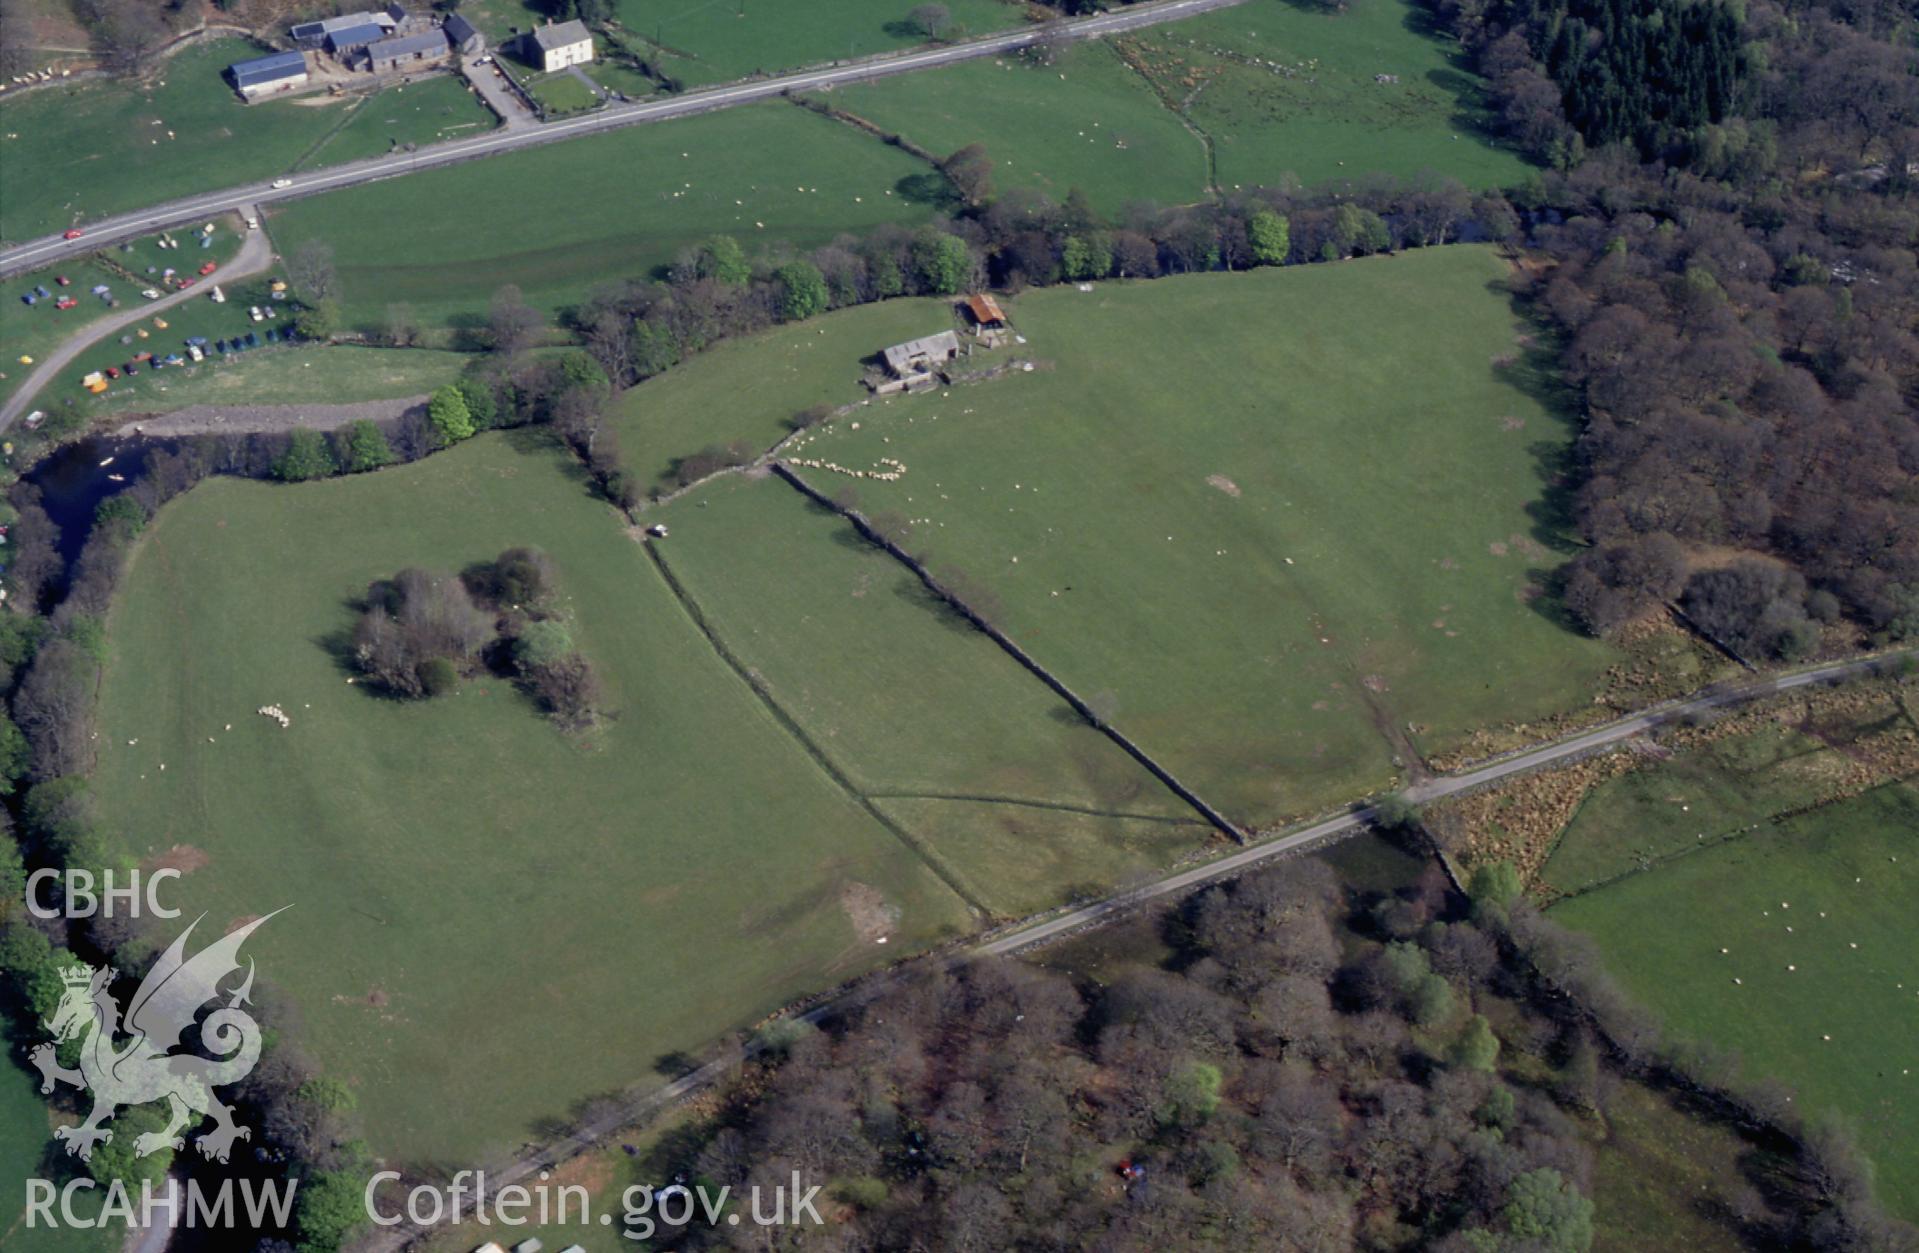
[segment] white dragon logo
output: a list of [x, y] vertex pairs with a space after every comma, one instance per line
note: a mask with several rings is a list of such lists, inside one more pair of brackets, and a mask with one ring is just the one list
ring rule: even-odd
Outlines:
[[[261, 1053], [261, 1029], [252, 1016], [240, 1008], [250, 996], [254, 974], [250, 958], [244, 982], [198, 1025], [200, 1042], [218, 1058], [172, 1053], [204, 1004], [221, 996], [218, 984], [240, 968], [237, 953], [246, 938], [273, 915], [253, 920], [187, 959], [185, 944], [204, 914], [177, 937], [144, 978], [127, 1008], [127, 1043], [115, 1044], [120, 1030], [120, 1007], [110, 990], [113, 968], [81, 966], [61, 969], [65, 992], [51, 1018], [42, 1024], [55, 1042], [38, 1045], [29, 1056], [43, 1076], [42, 1093], [52, 1093], [57, 1080], [91, 1092], [95, 1104], [84, 1123], [55, 1129], [69, 1153], [87, 1161], [97, 1143], [110, 1142], [113, 1132], [103, 1125], [118, 1108], [166, 1100], [170, 1108], [166, 1127], [135, 1139], [136, 1156], [185, 1147], [181, 1133], [194, 1113], [194, 1125], [210, 1114], [216, 1126], [194, 1142], [205, 1157], [226, 1163], [235, 1139], [250, 1139], [250, 1129], [234, 1123], [231, 1108], [216, 1100], [212, 1089], [239, 1081], [252, 1071]], [[58, 1064], [58, 1045], [84, 1034], [77, 1071]]]

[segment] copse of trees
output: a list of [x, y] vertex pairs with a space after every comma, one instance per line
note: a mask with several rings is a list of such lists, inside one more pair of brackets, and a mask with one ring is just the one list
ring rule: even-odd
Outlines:
[[426, 697], [444, 694], [456, 686], [460, 676], [477, 664], [481, 650], [496, 637], [495, 622], [473, 602], [463, 582], [453, 575], [409, 568], [368, 586], [353, 634], [353, 656], [362, 673], [389, 692], [402, 697]]
[[515, 547], [489, 562], [476, 563], [456, 575], [410, 568], [368, 586], [352, 635], [352, 656], [359, 670], [383, 691], [408, 700], [448, 695], [466, 678], [484, 669], [514, 680], [561, 726], [574, 730], [590, 725], [600, 711], [600, 688], [592, 667], [573, 645], [571, 632], [554, 606], [554, 572], [549, 559], [537, 550]]

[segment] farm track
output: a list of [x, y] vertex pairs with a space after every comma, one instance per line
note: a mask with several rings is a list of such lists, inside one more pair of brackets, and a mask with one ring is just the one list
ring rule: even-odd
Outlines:
[[88, 224], [83, 239], [70, 241], [53, 234], [0, 250], [0, 278], [128, 238], [248, 205], [267, 205], [547, 143], [772, 99], [791, 93], [917, 71], [1018, 50], [1054, 38], [1093, 39], [1237, 5], [1245, 0], [1163, 0], [1097, 16], [1031, 27], [936, 48], [879, 57], [691, 92], [663, 100], [612, 106], [594, 113], [531, 127], [499, 129], [485, 136], [427, 146], [414, 152], [377, 157], [286, 180], [288, 187], [257, 182], [117, 215]]
[[[1891, 660], [1919, 660], [1919, 651], [1908, 651], [1831, 663], [1665, 703], [1601, 726], [1500, 756], [1459, 773], [1430, 779], [1407, 790], [1407, 797], [1418, 805], [1480, 788], [1514, 776], [1619, 745], [1636, 736], [1692, 715], [1726, 709], [1801, 687], [1855, 677]], [[1089, 905], [1010, 927], [944, 958], [955, 963], [979, 956], [1016, 955], [1098, 926], [1153, 901], [1187, 894], [1315, 846], [1365, 830], [1376, 814], [1370, 805], [1357, 805], [1347, 813], [1266, 840], [1201, 865], [1169, 873], [1154, 882]], [[486, 1168], [485, 1181], [495, 1189], [526, 1179], [600, 1147], [615, 1131], [654, 1116], [725, 1077], [760, 1051], [750, 1040], [660, 1088], [620, 1104], [559, 1138], [523, 1151], [509, 1162]], [[904, 978], [898, 968], [870, 975], [794, 1016], [813, 1023], [871, 1001]], [[395, 1253], [432, 1233], [433, 1225], [406, 1224], [369, 1236], [356, 1247], [364, 1253]]]

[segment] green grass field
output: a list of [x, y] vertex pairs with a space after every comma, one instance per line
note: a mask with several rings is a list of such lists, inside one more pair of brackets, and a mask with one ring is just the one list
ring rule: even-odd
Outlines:
[[[1557, 841], [1540, 877], [1557, 893], [1576, 893], [1727, 838], [1736, 838], [1774, 818], [1859, 789], [1874, 776], [1861, 774], [1861, 761], [1896, 761], [1913, 728], [1897, 687], [1862, 684], [1851, 690], [1862, 699], [1852, 707], [1812, 717], [1804, 707], [1783, 707], [1774, 718], [1753, 730], [1706, 742], [1603, 783], [1588, 795]], [[1878, 777], [1896, 774], [1899, 767], [1886, 765]]]
[[554, 73], [534, 75], [526, 80], [528, 91], [540, 102], [548, 117], [558, 117], [586, 111], [594, 107], [599, 98], [573, 75], [563, 70]]
[[[211, 341], [254, 331], [265, 346], [267, 329], [291, 326], [290, 303], [270, 301], [267, 276], [258, 276], [219, 286], [228, 298], [223, 304], [199, 297], [160, 311], [117, 334], [89, 346], [72, 364], [34, 399], [44, 409], [70, 401], [86, 412], [118, 412], [143, 405], [153, 408], [178, 407], [168, 396], [175, 382], [219, 371], [243, 359], [223, 360], [212, 354]], [[108, 392], [90, 395], [80, 382], [88, 373], [123, 364], [143, 350], [162, 358], [173, 352], [187, 357], [186, 341], [194, 336], [209, 339], [209, 360], [198, 365], [154, 371], [145, 367], [136, 375], [110, 381]], [[230, 387], [224, 394], [235, 400], [269, 401], [272, 390], [242, 395]], [[254, 304], [273, 311], [274, 316], [259, 323], [252, 323], [247, 310]], [[199, 284], [209, 297], [217, 274]], [[138, 292], [129, 292], [130, 300], [139, 300]]]
[[[617, 17], [628, 31], [664, 50], [663, 68], [690, 85], [699, 85], [911, 47], [926, 40], [904, 20], [915, 5], [904, 0], [814, 0], [802, 6], [757, 0], [618, 0]], [[1021, 6], [1001, 0], [947, 0], [953, 24], [943, 35], [950, 40], [1018, 25], [1023, 20]]]
[[1593, 1191], [1596, 1253], [1640, 1253], [1654, 1249], [1684, 1249], [1691, 1253], [1737, 1253], [1748, 1248], [1715, 1210], [1747, 1147], [1733, 1131], [1690, 1115], [1665, 1094], [1629, 1081], [1609, 1088], [1604, 1123], [1606, 1138], [1598, 1147]]
[[[182, 908], [227, 921], [293, 904], [252, 942], [263, 976], [299, 1000], [308, 1044], [328, 1071], [354, 1086], [372, 1144], [402, 1161], [467, 1161], [516, 1142], [576, 1101], [645, 1078], [663, 1053], [692, 1048], [785, 1002], [970, 924], [967, 911], [912, 852], [831, 783], [715, 655], [622, 528], [557, 455], [496, 434], [411, 466], [296, 488], [215, 479], [167, 507], [142, 543], [112, 614], [96, 788], [136, 857], [188, 844], [207, 858], [181, 885]], [[583, 740], [559, 733], [504, 682], [483, 678], [430, 705], [387, 701], [351, 684], [333, 649], [366, 582], [408, 565], [459, 567], [515, 544], [538, 544], [557, 562], [578, 641], [600, 670], [613, 720]], [[292, 716], [286, 731], [254, 711], [272, 701]]]
[[1754, 733], [1725, 740], [1613, 779], [1593, 790], [1563, 834], [1541, 873], [1545, 881], [1560, 892], [1575, 892], [1634, 871], [1654, 861], [1739, 833], [1784, 811], [1813, 802], [1845, 763], [1837, 752], [1789, 727], [1773, 726]]
[[766, 449], [790, 432], [789, 420], [812, 405], [850, 405], [868, 394], [859, 382], [858, 360], [879, 347], [940, 329], [952, 322], [947, 302], [937, 299], [901, 299], [854, 307], [745, 338], [729, 340], [622, 394], [614, 405], [623, 452], [629, 466], [657, 491], [671, 487], [669, 472], [675, 459], [706, 447], [744, 440], [756, 450]]
[[[1223, 187], [1275, 185], [1289, 172], [1309, 185], [1380, 172], [1404, 176], [1435, 169], [1475, 188], [1512, 184], [1531, 168], [1515, 152], [1496, 146], [1486, 132], [1482, 84], [1469, 72], [1454, 46], [1432, 35], [1422, 9], [1406, 0], [1377, 0], [1330, 13], [1278, 0], [1253, 0], [1247, 4], [1129, 36], [1126, 42], [1167, 99], [1182, 106], [1215, 145], [1218, 183]], [[1396, 76], [1398, 82], [1378, 83], [1378, 75]]]
[[[121, 1245], [113, 1229], [89, 1230], [65, 1228], [26, 1227], [26, 1179], [47, 1177], [62, 1185], [70, 1175], [45, 1173], [53, 1163], [47, 1155], [59, 1149], [51, 1134], [56, 1118], [39, 1091], [39, 1076], [8, 1061], [0, 1063], [0, 1199], [0, 1248], [29, 1253], [104, 1253]], [[79, 1192], [74, 1207], [79, 1214], [97, 1213], [99, 1201]], [[59, 1122], [75, 1122], [73, 1117], [61, 1116]]]
[[300, 169], [339, 164], [384, 154], [408, 144], [425, 145], [452, 139], [469, 138], [495, 128], [497, 119], [461, 78], [448, 75], [435, 75], [350, 101], [346, 115], [335, 114], [339, 127], [296, 163]]
[[243, 105], [221, 75], [231, 62], [262, 54], [255, 45], [234, 38], [196, 45], [167, 60], [163, 75], [149, 84], [85, 81], [0, 102], [0, 237], [17, 240], [178, 197], [284, 172], [318, 156], [329, 164], [386, 150], [367, 146], [383, 129], [371, 119], [393, 117], [400, 136], [423, 141], [458, 111], [460, 121], [491, 121], [475, 102], [455, 103], [443, 88], [426, 91], [426, 99], [448, 96], [423, 116], [409, 116], [408, 97], [418, 86], [387, 92], [368, 100], [319, 96]]
[[[905, 20], [914, 5], [908, 0], [815, 0], [803, 6], [756, 0], [618, 0], [615, 7], [616, 32], [658, 59], [663, 70], [692, 87], [911, 47], [924, 42], [924, 35], [907, 27]], [[542, 21], [545, 11], [527, 0], [467, 0], [460, 10], [497, 46]], [[953, 23], [944, 34], [949, 40], [1017, 26], [1023, 19], [1021, 6], [1008, 0], [947, 0]], [[603, 57], [609, 43], [603, 33], [595, 41]], [[602, 83], [599, 65], [588, 69]]]
[[1575, 707], [1587, 701], [1611, 651], [1556, 624], [1538, 588], [1560, 558], [1535, 519], [1545, 471], [1568, 440], [1567, 424], [1493, 365], [1522, 329], [1496, 284], [1504, 264], [1486, 248], [1452, 248], [1336, 265], [1026, 292], [1008, 310], [1038, 368], [987, 383], [874, 404], [823, 429], [795, 455], [867, 470], [889, 456], [909, 466], [897, 483], [805, 471], [828, 494], [851, 486], [867, 511], [891, 510], [917, 520], [905, 545], [967, 575], [997, 599], [1008, 632], [1216, 805], [1250, 823], [1309, 812], [1388, 782], [1394, 739], [1442, 749], [1470, 728]]
[[1794, 1086], [1804, 1113], [1835, 1112], [1850, 1120], [1876, 1165], [1879, 1199], [1906, 1218], [1919, 1217], [1919, 1014], [1919, 974], [1911, 966], [1919, 939], [1919, 791], [1895, 783], [1555, 905], [1549, 916], [1598, 940], [1609, 966], [1634, 996], [1680, 1033], [1740, 1052], [1746, 1077], [1774, 1076]]
[[985, 638], [930, 601], [919, 583], [887, 556], [857, 540], [848, 526], [777, 479], [731, 476], [706, 485], [661, 513], [673, 532], [659, 550], [726, 646], [767, 685], [775, 699], [861, 792], [926, 842], [995, 911], [1015, 916], [1041, 909], [1080, 889], [1111, 886], [1202, 846], [1212, 834], [1193, 812]]
[[249, 404], [326, 405], [419, 396], [458, 378], [473, 360], [470, 354], [426, 349], [392, 349], [343, 345], [306, 344], [267, 347], [194, 365], [115, 381], [107, 393], [81, 401], [84, 410], [91, 415], [172, 411], [194, 405]]
[[307, 239], [322, 238], [333, 244], [348, 321], [377, 329], [390, 302], [408, 301], [427, 322], [478, 318], [499, 285], [516, 282], [531, 300], [550, 309], [580, 300], [597, 283], [623, 277], [644, 277], [690, 244], [717, 231], [736, 234], [750, 251], [776, 239], [806, 248], [887, 221], [918, 221], [929, 212], [894, 191], [900, 179], [925, 172], [922, 163], [856, 132], [789, 104], [771, 103], [571, 141], [294, 202], [273, 214], [274, 239], [288, 254]]
[[[4, 345], [4, 359], [0, 359], [0, 401], [5, 399], [31, 375], [33, 367], [18, 360], [22, 355], [38, 359], [114, 311], [90, 291], [95, 285], [106, 285], [123, 307], [140, 301], [141, 284], [132, 283], [100, 261], [102, 256], [144, 278], [149, 265], [159, 270], [170, 267], [191, 273], [207, 260], [225, 264], [238, 250], [242, 239], [235, 217], [215, 218], [215, 231], [207, 248], [198, 247], [198, 230], [179, 230], [168, 234], [182, 245], [177, 250], [158, 247], [159, 236], [146, 237], [105, 251], [24, 274], [0, 283], [0, 345]], [[68, 294], [80, 302], [74, 310], [57, 310], [51, 298], [28, 307], [20, 298], [38, 285], [45, 286], [56, 298]], [[64, 274], [72, 282], [63, 288], [56, 280]]]
[[988, 59], [836, 89], [822, 98], [942, 155], [973, 142], [984, 142], [995, 163], [997, 188], [1031, 187], [1060, 200], [1078, 186], [1100, 210], [1115, 214], [1134, 200], [1187, 203], [1205, 196], [1209, 171], [1201, 141], [1161, 104], [1145, 81], [1118, 58], [1111, 45], [1103, 41], [1070, 47], [1051, 68], [1011, 58]]

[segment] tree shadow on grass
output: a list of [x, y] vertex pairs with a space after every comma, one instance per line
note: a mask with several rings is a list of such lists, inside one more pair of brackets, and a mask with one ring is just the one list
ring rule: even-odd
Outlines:
[[371, 698], [397, 701], [401, 698], [368, 681], [357, 662], [354, 635], [355, 625], [368, 606], [364, 598], [359, 596], [347, 596], [338, 601], [338, 607], [349, 615], [345, 625], [312, 638], [311, 642], [328, 656], [339, 673], [354, 680], [353, 685]]
[[448, 316], [446, 321], [453, 334], [453, 345], [456, 351], [478, 352], [487, 350], [490, 346], [487, 341], [487, 320], [480, 314], [468, 312], [457, 312]]
[[904, 176], [895, 183], [895, 193], [908, 203], [922, 205], [938, 210], [951, 210], [960, 206], [961, 200], [949, 181], [938, 172], [927, 172]]
[[1572, 555], [1588, 546], [1578, 532], [1575, 509], [1577, 492], [1583, 481], [1583, 469], [1576, 451], [1579, 397], [1561, 375], [1557, 340], [1536, 323], [1521, 301], [1500, 281], [1494, 280], [1487, 288], [1504, 296], [1523, 329], [1517, 333], [1514, 350], [1495, 359], [1492, 366], [1498, 377], [1534, 401], [1559, 430], [1559, 438], [1537, 441], [1529, 446], [1542, 487], [1539, 497], [1525, 506], [1533, 524], [1531, 535], [1535, 541], [1562, 555]]
[[976, 628], [944, 598], [935, 594], [918, 578], [908, 575], [903, 575], [894, 582], [892, 590], [895, 596], [906, 603], [930, 613], [940, 625], [959, 635], [970, 636], [977, 634]]
[[658, 1055], [654, 1060], [652, 1068], [654, 1072], [672, 1080], [683, 1078], [699, 1069], [703, 1063], [699, 1058], [683, 1050], [675, 1050]]

